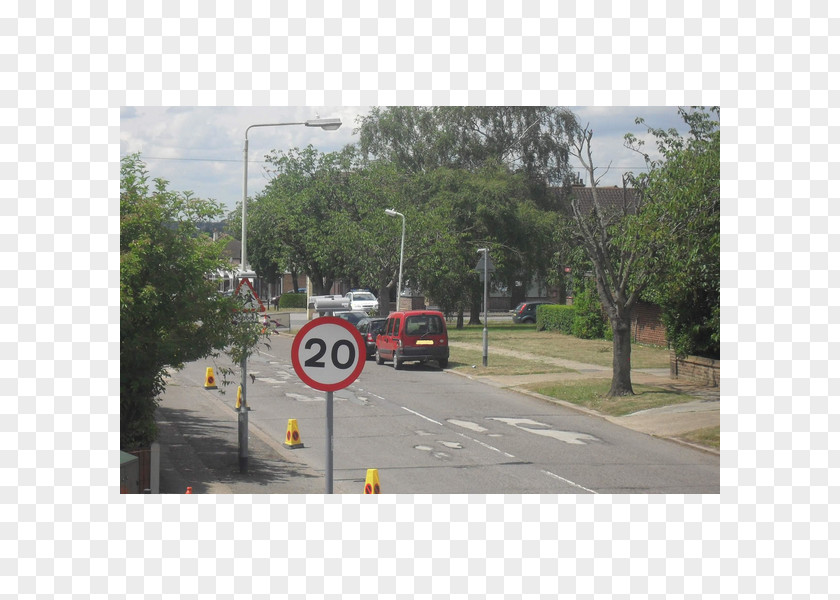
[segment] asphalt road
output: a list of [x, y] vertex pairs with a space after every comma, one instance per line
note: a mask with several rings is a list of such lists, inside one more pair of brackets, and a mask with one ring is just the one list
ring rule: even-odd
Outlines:
[[[519, 393], [486, 385], [429, 365], [406, 364], [401, 372], [369, 360], [359, 378], [348, 388], [334, 392], [333, 476], [335, 493], [360, 493], [368, 468], [377, 468], [384, 493], [720, 493], [719, 457], [620, 427], [602, 419]], [[276, 440], [276, 447], [315, 474], [324, 476], [326, 461], [326, 393], [304, 386], [291, 365], [292, 337], [273, 335], [271, 347], [249, 360], [248, 398], [250, 426]], [[182, 385], [202, 387], [206, 363], [193, 363], [174, 376]], [[297, 420], [304, 448], [294, 449], [283, 447], [289, 418]], [[237, 395], [234, 387], [217, 401], [232, 406]]]

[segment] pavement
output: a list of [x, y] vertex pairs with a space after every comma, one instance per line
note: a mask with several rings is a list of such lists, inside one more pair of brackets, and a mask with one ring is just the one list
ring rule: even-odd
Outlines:
[[[239, 474], [238, 455], [238, 415], [231, 402], [219, 402], [218, 393], [180, 384], [176, 376], [168, 379], [165, 393], [156, 414], [161, 452], [160, 493], [185, 493], [187, 487], [192, 487], [192, 493], [296, 493], [324, 494], [324, 473], [318, 472], [295, 460], [294, 452], [250, 424], [248, 474]], [[513, 376], [478, 376], [457, 373], [486, 385], [505, 388], [530, 395], [605, 419], [620, 426], [719, 455], [719, 450], [685, 441], [681, 436], [690, 432], [720, 425], [720, 390], [672, 379], [668, 369], [632, 370], [633, 384], [654, 386], [695, 396], [694, 400], [685, 403], [646, 410], [620, 417], [612, 417], [560, 400], [538, 394], [526, 388], [528, 384], [549, 381], [611, 377], [611, 368], [565, 360], [539, 357], [541, 361], [563, 367], [564, 372]], [[493, 348], [494, 355], [505, 354], [528, 358], [527, 354]]]

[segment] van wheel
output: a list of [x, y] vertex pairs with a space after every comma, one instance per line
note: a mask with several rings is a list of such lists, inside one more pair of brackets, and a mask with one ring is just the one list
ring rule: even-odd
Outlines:
[[377, 349], [375, 354], [375, 358], [377, 365], [383, 365], [385, 361], [383, 359], [380, 354], [379, 349]]
[[399, 353], [395, 349], [393, 356], [393, 365], [395, 370], [400, 370], [402, 367], [402, 363], [399, 358]]
[[445, 369], [448, 367], [448, 363], [449, 363], [448, 359], [441, 359], [438, 361], [441, 369]]

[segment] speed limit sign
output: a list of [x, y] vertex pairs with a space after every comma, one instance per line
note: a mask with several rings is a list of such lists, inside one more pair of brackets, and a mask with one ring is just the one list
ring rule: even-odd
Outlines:
[[309, 322], [302, 327], [295, 337], [292, 346], [291, 357], [294, 370], [304, 383], [315, 389], [328, 392], [345, 388], [355, 381], [363, 370], [366, 359], [366, 351], [364, 342], [358, 330], [347, 321], [336, 317], [321, 317]]

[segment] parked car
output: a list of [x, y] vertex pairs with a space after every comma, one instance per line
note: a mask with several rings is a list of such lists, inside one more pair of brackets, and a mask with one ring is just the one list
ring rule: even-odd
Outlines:
[[387, 320], [386, 318], [365, 318], [358, 321], [356, 325], [365, 341], [367, 352], [367, 356], [370, 357], [374, 355], [376, 350], [376, 339], [383, 329]]
[[368, 316], [365, 312], [361, 311], [337, 311], [333, 312], [333, 316], [341, 318], [346, 320], [355, 326], [362, 319], [368, 318]]
[[359, 310], [367, 312], [379, 310], [379, 303], [376, 297], [368, 290], [353, 290], [345, 294], [345, 297], [349, 300], [350, 310]]
[[533, 301], [531, 302], [521, 302], [512, 312], [514, 313], [512, 318], [514, 323], [536, 323], [536, 311], [538, 306], [542, 305], [551, 304], [550, 302], [538, 301]]
[[414, 361], [424, 363], [430, 360], [436, 360], [442, 369], [448, 366], [449, 353], [448, 338], [444, 316], [440, 311], [422, 310], [390, 313], [384, 329], [376, 339], [376, 360], [379, 365], [384, 364], [385, 360], [391, 360], [395, 369], [401, 369], [403, 362]]

